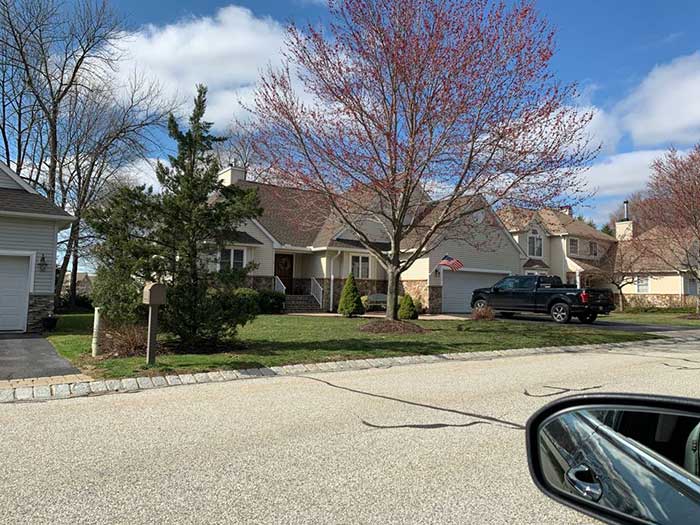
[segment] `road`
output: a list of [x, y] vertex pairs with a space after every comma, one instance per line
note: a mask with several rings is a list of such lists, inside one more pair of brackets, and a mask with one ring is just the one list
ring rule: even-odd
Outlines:
[[697, 395], [700, 376], [700, 347], [685, 342], [674, 348], [616, 350], [596, 353], [542, 355], [420, 365], [178, 387], [128, 394], [0, 406], [0, 438], [2, 442], [0, 508], [3, 523], [390, 523], [569, 524], [593, 521], [551, 502], [534, 488], [527, 473], [522, 425], [539, 406], [559, 395], [554, 388]]

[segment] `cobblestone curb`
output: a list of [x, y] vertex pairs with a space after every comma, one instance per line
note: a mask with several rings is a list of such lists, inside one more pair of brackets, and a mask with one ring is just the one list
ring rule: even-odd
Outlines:
[[576, 353], [611, 351], [633, 347], [657, 350], [672, 350], [677, 343], [700, 342], [700, 334], [675, 332], [672, 337], [620, 343], [610, 343], [568, 346], [560, 346], [477, 352], [471, 352], [361, 359], [310, 364], [301, 364], [263, 368], [218, 371], [206, 373], [186, 374], [91, 381], [84, 381], [47, 385], [24, 386], [13, 388], [0, 388], [0, 403], [44, 401], [129, 392], [194, 384], [244, 380], [280, 376], [300, 376], [305, 374], [391, 367], [452, 361], [479, 361], [507, 357], [517, 357], [543, 354]]

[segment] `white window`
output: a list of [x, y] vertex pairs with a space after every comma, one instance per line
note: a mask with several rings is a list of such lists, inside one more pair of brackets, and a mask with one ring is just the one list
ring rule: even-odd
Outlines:
[[649, 293], [649, 284], [650, 286], [649, 277], [647, 276], [639, 276], [641, 277], [637, 277], [636, 284], [637, 293]]
[[592, 256], [597, 257], [598, 253], [598, 246], [596, 242], [594, 241], [590, 241], [589, 244], [589, 255]]
[[577, 255], [578, 253], [578, 239], [571, 238], [570, 240], [569, 238], [569, 253], [573, 255]]
[[351, 271], [354, 277], [361, 279], [369, 279], [369, 256], [352, 256], [351, 261]]
[[528, 237], [528, 256], [533, 257], [543, 257], [543, 240], [538, 231], [539, 230], [533, 229]]
[[242, 269], [245, 265], [245, 250], [240, 248], [230, 249], [222, 249], [220, 255], [220, 264], [219, 266], [220, 270], [231, 269]]

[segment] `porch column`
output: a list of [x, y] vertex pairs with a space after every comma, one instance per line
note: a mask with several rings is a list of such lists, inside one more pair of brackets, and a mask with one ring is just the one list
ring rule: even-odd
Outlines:
[[576, 284], [577, 288], [581, 288], [581, 272], [577, 270], [576, 273]]

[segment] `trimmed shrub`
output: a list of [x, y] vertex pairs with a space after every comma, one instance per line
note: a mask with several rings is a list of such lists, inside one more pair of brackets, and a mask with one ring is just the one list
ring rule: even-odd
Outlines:
[[424, 313], [424, 308], [420, 297], [416, 297], [413, 301], [415, 308], [419, 315], [423, 313]]
[[361, 315], [365, 312], [359, 291], [356, 285], [354, 277], [351, 272], [346, 280], [340, 297], [338, 308], [338, 313], [346, 317], [351, 317], [355, 315]]
[[361, 295], [361, 300], [363, 307], [365, 311], [370, 311], [369, 302], [369, 296], [367, 295], [363, 295], [362, 297]]
[[406, 294], [402, 299], [400, 303], [398, 314], [398, 318], [402, 320], [411, 320], [418, 319], [418, 313], [416, 309], [413, 301], [410, 295]]
[[489, 321], [494, 320], [495, 314], [492, 308], [488, 306], [484, 306], [486, 307], [474, 309], [471, 316], [472, 320], [478, 320]]
[[262, 290], [258, 292], [259, 296], [259, 309], [261, 314], [279, 314], [283, 312], [286, 298], [284, 293], [271, 290]]

